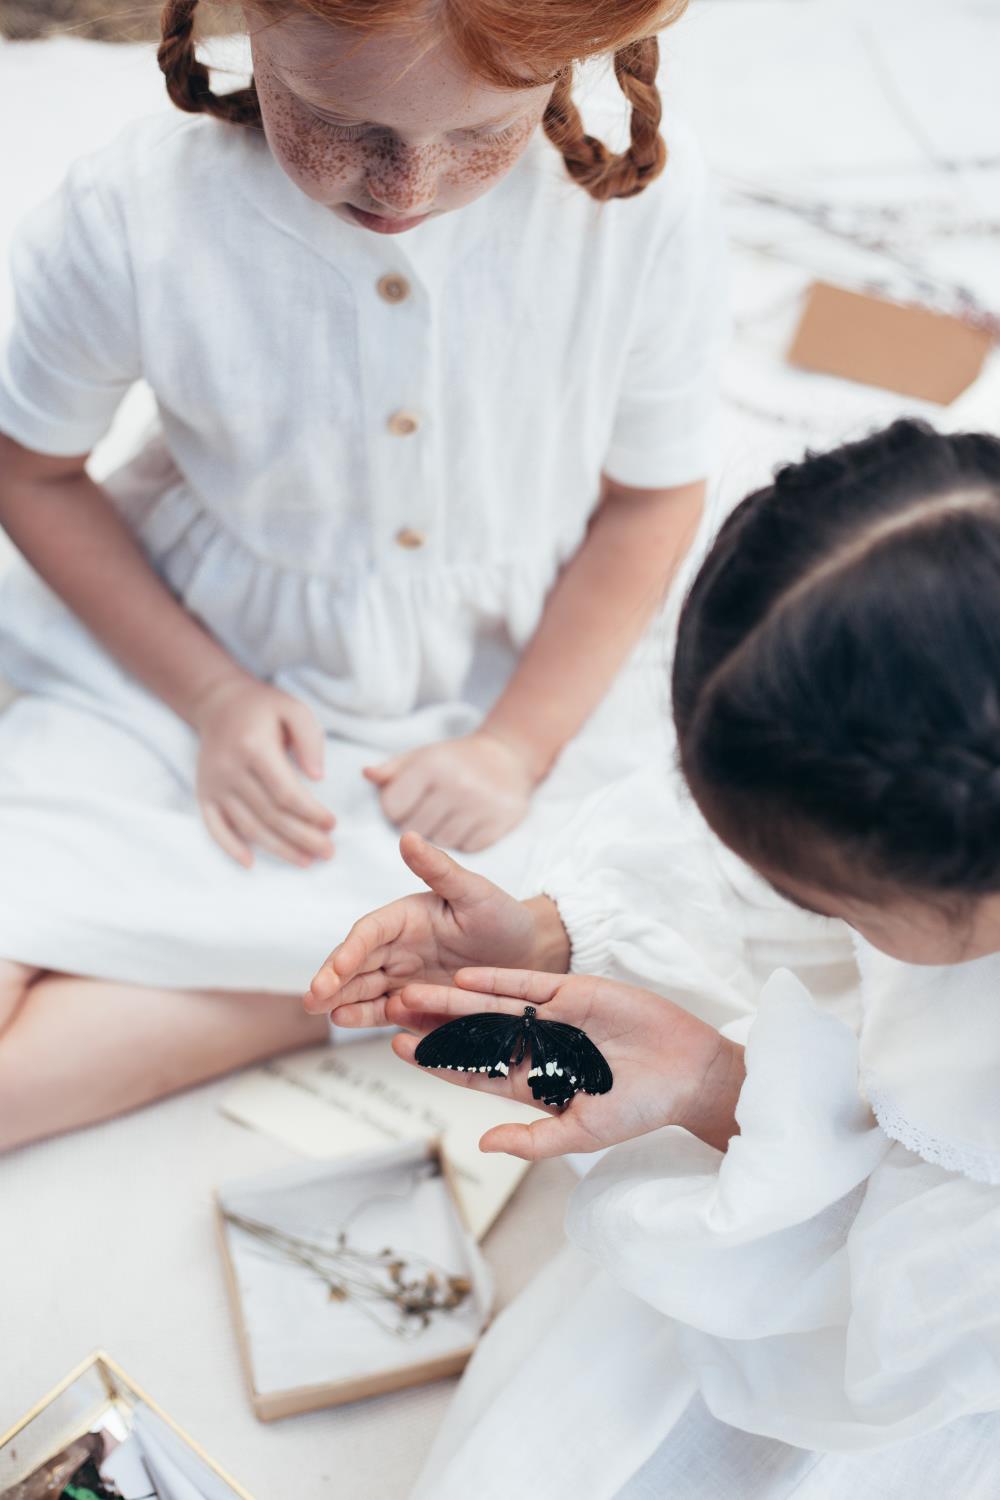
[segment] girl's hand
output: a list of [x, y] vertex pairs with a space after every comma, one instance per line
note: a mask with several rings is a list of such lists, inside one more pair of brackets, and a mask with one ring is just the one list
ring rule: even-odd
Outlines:
[[348, 1028], [386, 1024], [386, 999], [413, 980], [431, 984], [449, 984], [456, 971], [472, 961], [549, 966], [564, 972], [569, 960], [569, 943], [554, 904], [544, 896], [523, 904], [480, 875], [475, 875], [410, 831], [399, 843], [403, 859], [412, 871], [430, 888], [428, 892], [404, 897], [358, 920], [342, 943], [333, 950], [312, 981], [303, 1004], [311, 1012], [330, 1011], [334, 1023]]
[[[502, 1152], [528, 1160], [605, 1148], [667, 1125], [682, 1125], [721, 1150], [737, 1129], [733, 1113], [743, 1078], [742, 1049], [722, 1037], [715, 1029], [661, 996], [616, 982], [585, 975], [558, 976], [519, 970], [467, 969], [456, 974], [456, 988], [422, 984], [409, 985], [386, 1005], [387, 1018], [419, 1034], [394, 1036], [391, 1043], [396, 1054], [412, 1065], [419, 1038], [455, 1016], [487, 1012], [521, 1015], [526, 1003], [539, 1008], [538, 1020], [560, 1020], [582, 1028], [607, 1059], [615, 1082], [605, 1095], [576, 1094], [567, 1107], [529, 1125], [511, 1123], [489, 1129], [480, 1140], [481, 1151]], [[438, 1076], [452, 1084], [489, 1092], [540, 1108], [526, 1080], [531, 1061], [526, 1058], [506, 1079], [440, 1069]]]
[[225, 852], [248, 869], [252, 864], [254, 844], [298, 866], [309, 866], [316, 858], [329, 859], [334, 851], [328, 834], [336, 821], [326, 806], [305, 790], [291, 756], [306, 775], [316, 780], [322, 778], [325, 746], [322, 728], [306, 704], [275, 688], [248, 678], [224, 681], [202, 697], [191, 718], [200, 738], [196, 783], [198, 799], [208, 831]]
[[524, 820], [537, 779], [525, 755], [512, 744], [483, 730], [405, 753], [365, 770], [364, 775], [379, 788], [381, 807], [389, 820], [448, 847], [471, 852], [488, 847]]

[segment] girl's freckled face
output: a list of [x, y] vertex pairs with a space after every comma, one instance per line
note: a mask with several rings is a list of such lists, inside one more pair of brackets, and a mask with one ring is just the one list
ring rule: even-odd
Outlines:
[[386, 233], [398, 232], [475, 200], [507, 174], [525, 150], [551, 96], [551, 85], [501, 91], [475, 77], [444, 41], [424, 52], [403, 37], [361, 36], [304, 14], [266, 25], [248, 13], [254, 69], [264, 126], [270, 148], [284, 171], [304, 193], [355, 225]]

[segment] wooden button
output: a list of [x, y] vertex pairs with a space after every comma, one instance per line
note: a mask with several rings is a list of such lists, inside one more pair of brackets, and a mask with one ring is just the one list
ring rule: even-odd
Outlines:
[[425, 544], [426, 538], [424, 534], [417, 530], [405, 526], [397, 532], [395, 539], [398, 545], [409, 550], [420, 548]]
[[390, 303], [398, 303], [403, 301], [409, 296], [411, 288], [409, 283], [403, 276], [396, 274], [386, 274], [377, 281], [377, 291], [384, 300]]
[[420, 426], [420, 419], [415, 413], [405, 410], [400, 410], [390, 416], [387, 424], [389, 432], [394, 435], [405, 436], [414, 434]]

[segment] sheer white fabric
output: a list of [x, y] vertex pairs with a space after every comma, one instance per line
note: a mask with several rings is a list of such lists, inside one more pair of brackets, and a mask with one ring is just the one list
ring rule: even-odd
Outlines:
[[[592, 812], [590, 841], [548, 879], [574, 937], [574, 963], [661, 990], [717, 1022], [730, 1010], [726, 1030], [747, 1035], [747, 1079], [737, 1108], [741, 1132], [724, 1155], [673, 1127], [606, 1152], [577, 1188], [567, 1218], [569, 1248], [489, 1333], [467, 1375], [417, 1490], [420, 1500], [454, 1500], [468, 1487], [490, 1500], [544, 1472], [547, 1500], [656, 1494], [839, 1497], [846, 1493], [936, 1496], [947, 1472], [977, 1474], [969, 1494], [992, 1494], [1000, 1483], [1000, 1460], [989, 1444], [1000, 1434], [999, 1196], [993, 1184], [935, 1159], [890, 1138], [871, 1111], [862, 1079], [876, 1078], [914, 1126], [961, 1150], [990, 1148], [994, 1115], [985, 1081], [997, 1022], [989, 980], [1000, 981], [1000, 958], [934, 975], [864, 952], [853, 999], [829, 978], [850, 971], [853, 944], [842, 926], [796, 913], [722, 853], [693, 817], [662, 838], [652, 793], [642, 800], [645, 832], [601, 852], [600, 804]], [[822, 1003], [803, 981], [812, 967], [828, 991]], [[756, 992], [747, 989], [763, 956], [772, 969]], [[789, 967], [774, 967], [786, 929]], [[936, 1036], [945, 1077], [932, 1064]]]
[[858, 955], [864, 982], [866, 1011], [861, 1050], [863, 1088], [885, 1133], [930, 1161], [984, 1183], [1000, 1185], [1000, 1018], [997, 1008], [1000, 967], [993, 956], [944, 968], [903, 966], [859, 942]]

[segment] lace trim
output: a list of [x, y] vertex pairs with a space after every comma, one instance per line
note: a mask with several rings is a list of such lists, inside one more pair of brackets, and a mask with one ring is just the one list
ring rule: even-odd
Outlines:
[[865, 1092], [880, 1128], [891, 1139], [933, 1164], [976, 1181], [1000, 1186], [1000, 1153], [968, 1143], [944, 1139], [926, 1133], [900, 1113], [885, 1094], [878, 1089], [866, 1088]]

